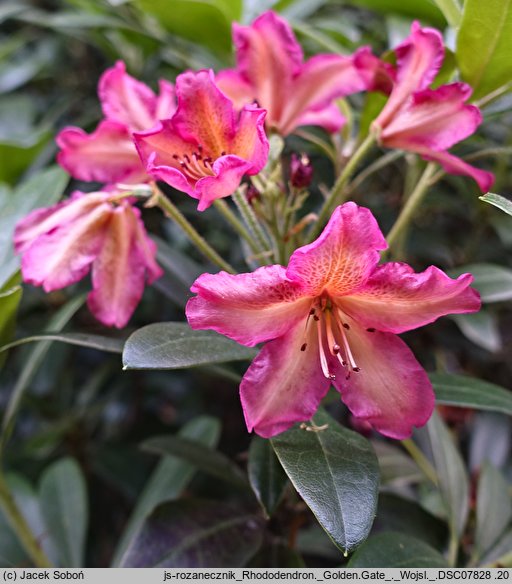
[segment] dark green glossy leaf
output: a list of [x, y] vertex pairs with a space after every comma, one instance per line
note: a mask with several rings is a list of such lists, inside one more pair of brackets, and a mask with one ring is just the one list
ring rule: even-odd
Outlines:
[[509, 486], [502, 473], [489, 463], [485, 463], [482, 468], [478, 483], [477, 500], [477, 522], [475, 536], [475, 544], [479, 557], [494, 545], [495, 545], [512, 519], [512, 501], [509, 492]]
[[498, 265], [486, 263], [480, 263], [466, 265], [450, 271], [450, 275], [455, 276], [468, 272], [474, 276], [474, 281], [472, 286], [478, 290], [484, 303], [489, 303], [508, 300], [512, 300], [512, 270]]
[[460, 537], [465, 527], [469, 510], [469, 479], [460, 453], [455, 445], [448, 429], [438, 414], [435, 411], [426, 426], [431, 446], [438, 479], [438, 486], [443, 500], [448, 511], [450, 529], [453, 534]]
[[34, 175], [14, 191], [4, 188], [0, 188], [0, 289], [4, 284], [18, 270], [20, 262], [19, 257], [15, 256], [12, 244], [13, 233], [17, 222], [35, 208], [48, 206], [54, 203], [60, 198], [69, 179], [66, 173], [58, 167], [52, 167]]
[[242, 567], [255, 553], [261, 545], [262, 533], [262, 520], [249, 511], [219, 501], [187, 500], [162, 504], [145, 522], [140, 532], [125, 553], [121, 567], [204, 568]]
[[221, 453], [197, 442], [186, 438], [174, 436], [161, 436], [148, 439], [141, 446], [143, 450], [163, 455], [170, 455], [178, 457], [190, 463], [198, 469], [211, 475], [240, 487], [249, 487], [245, 475], [238, 466], [227, 457]]
[[166, 322], [148, 325], [138, 330], [130, 336], [125, 345], [123, 355], [123, 365], [125, 369], [175, 369], [240, 360], [251, 359], [257, 354], [255, 349], [245, 347], [212, 331], [194, 331], [186, 323], [176, 322]]
[[458, 34], [456, 55], [463, 80], [469, 83], [474, 89], [473, 99], [477, 99], [490, 93], [512, 80], [512, 70], [509, 65], [512, 58], [512, 45], [510, 41], [512, 37], [512, 0], [488, 0], [484, 3], [480, 0], [465, 0], [461, 26]]
[[464, 336], [478, 346], [490, 352], [498, 352], [502, 347], [502, 343], [498, 320], [497, 316], [493, 313], [486, 309], [482, 309], [478, 312], [469, 314], [459, 314], [451, 315], [450, 318], [456, 322]]
[[307, 431], [298, 425], [272, 439], [272, 444], [281, 463], [297, 491], [312, 510], [321, 525], [336, 544], [344, 551], [349, 551], [355, 548], [367, 537], [375, 516], [379, 481], [379, 472], [377, 459], [369, 442], [360, 435], [341, 426], [321, 409], [312, 419], [319, 428], [328, 423], [327, 429], [315, 431]]
[[124, 341], [121, 339], [92, 334], [78, 333], [63, 333], [59, 334], [47, 333], [46, 334], [34, 335], [20, 339], [6, 345], [0, 347], [0, 353], [14, 347], [33, 342], [46, 341], [56, 341], [78, 346], [96, 349], [101, 351], [121, 354], [123, 350]]
[[272, 515], [282, 498], [288, 483], [288, 478], [274, 452], [269, 440], [264, 439], [258, 436], [254, 436], [251, 442], [249, 452], [248, 471], [249, 481], [254, 492], [265, 513], [269, 517]]
[[73, 459], [67, 458], [58, 461], [48, 468], [41, 479], [40, 494], [41, 508], [45, 521], [48, 533], [56, 545], [60, 558], [60, 564], [64, 567], [82, 567], [84, 563], [85, 543], [88, 521], [88, 506], [85, 480], [77, 463]]
[[433, 373], [429, 375], [432, 382], [436, 396], [436, 403], [440, 404], [449, 405], [501, 412], [512, 415], [512, 392], [497, 385], [482, 380], [460, 375]]
[[441, 568], [448, 567], [446, 560], [441, 554], [427, 544], [409, 535], [389, 532], [370, 537], [354, 554], [350, 560], [348, 567], [353, 568]]
[[[164, 456], [154, 470], [142, 492], [131, 515], [113, 558], [112, 566], [116, 567], [122, 562], [122, 558], [131, 541], [135, 538], [144, 521], [159, 504], [178, 498], [196, 472], [196, 467], [189, 462], [173, 456]], [[220, 434], [220, 424], [217, 419], [206, 416], [202, 416], [189, 421], [181, 430], [179, 435], [211, 448], [216, 447]]]
[[512, 201], [498, 194], [488, 193], [479, 197], [479, 199], [496, 207], [503, 211], [509, 215], [512, 215]]

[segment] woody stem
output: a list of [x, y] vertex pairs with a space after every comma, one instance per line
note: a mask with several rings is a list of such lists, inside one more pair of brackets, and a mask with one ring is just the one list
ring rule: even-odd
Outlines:
[[222, 270], [232, 274], [236, 274], [236, 270], [217, 253], [197, 231], [173, 203], [159, 190], [155, 188], [155, 197], [152, 203], [157, 206], [182, 229], [194, 246], [208, 259]]

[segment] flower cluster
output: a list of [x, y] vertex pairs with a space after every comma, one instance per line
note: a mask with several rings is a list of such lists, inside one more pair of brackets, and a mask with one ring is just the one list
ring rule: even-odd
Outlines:
[[[137, 204], [142, 182], [154, 203], [165, 199], [155, 182], [163, 182], [197, 200], [197, 211], [205, 211], [218, 199], [236, 195], [238, 208], [247, 213], [247, 229], [239, 222], [234, 225], [248, 240], [262, 266], [245, 274], [204, 274], [195, 281], [186, 312], [193, 329], [212, 329], [250, 347], [266, 342], [241, 383], [241, 397], [248, 428], [267, 438], [313, 415], [330, 386], [334, 385], [353, 414], [387, 436], [403, 439], [430, 417], [435, 399], [426, 373], [397, 334], [425, 325], [446, 314], [478, 311], [479, 295], [469, 287], [473, 277], [466, 273], [454, 281], [434, 266], [416, 274], [408, 265], [393, 262], [377, 265], [387, 243], [370, 211], [351, 202], [341, 205], [333, 198], [335, 210], [320, 236], [310, 244], [304, 229], [315, 215], [295, 220], [312, 179], [313, 168], [306, 157], [292, 153], [288, 189], [271, 174], [283, 170], [275, 161], [268, 165], [270, 136], [285, 138], [303, 126], [315, 126], [323, 135], [338, 134], [346, 122], [337, 100], [359, 92], [383, 92], [388, 99], [372, 123], [366, 140], [382, 147], [409, 151], [440, 165], [445, 172], [472, 177], [483, 192], [489, 189], [494, 177], [448, 152], [449, 148], [474, 133], [483, 119], [477, 106], [468, 104], [472, 88], [459, 82], [433, 87], [445, 54], [440, 32], [414, 22], [409, 37], [395, 49], [396, 59], [384, 62], [364, 46], [350, 56], [322, 54], [306, 60], [288, 22], [269, 10], [248, 26], [233, 25], [237, 67], [220, 71], [188, 71], [178, 75], [174, 84], [161, 79], [158, 94], [128, 74], [120, 61], [100, 78], [98, 93], [104, 117], [90, 135], [77, 127], [64, 128], [57, 137], [59, 164], [76, 179], [104, 185], [90, 193], [78, 192], [52, 208], [35, 210], [17, 225], [14, 247], [22, 255], [23, 280], [51, 292], [81, 280], [91, 269], [92, 289], [87, 302], [92, 313], [107, 326], [125, 327], [142, 296], [145, 285], [163, 274], [155, 260], [157, 248], [147, 234]], [[257, 213], [265, 220], [268, 205], [273, 223], [267, 231], [258, 226]], [[247, 179], [258, 196], [249, 201]], [[271, 241], [276, 241], [276, 250], [264, 246]]]

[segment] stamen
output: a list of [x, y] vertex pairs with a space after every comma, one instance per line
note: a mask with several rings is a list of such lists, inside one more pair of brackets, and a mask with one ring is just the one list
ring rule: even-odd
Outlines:
[[[200, 153], [194, 152], [190, 155], [184, 153], [181, 157], [177, 154], [172, 155], [173, 159], [177, 161], [183, 172], [189, 178], [196, 181], [207, 176], [215, 175], [212, 168], [213, 159], [210, 157], [203, 159], [201, 154], [202, 150], [201, 146], [198, 147]], [[199, 160], [204, 163], [200, 165]]]
[[[350, 364], [351, 369], [355, 372], [359, 372], [360, 370], [356, 363], [346, 336], [345, 330], [350, 330], [348, 323], [343, 323], [343, 327], [339, 327], [339, 330], [343, 345], [345, 353], [347, 359]], [[343, 314], [338, 309], [338, 313], [341, 323], [343, 318]]]
[[332, 329], [331, 312], [328, 308], [325, 312], [326, 328], [328, 346], [330, 351], [333, 356], [339, 354], [340, 347], [337, 343], [334, 337]]
[[328, 367], [327, 358], [324, 349], [323, 342], [323, 338], [322, 323], [318, 318], [317, 323], [318, 339], [319, 353], [322, 371], [324, 375], [327, 379], [334, 380], [336, 376], [330, 372]]

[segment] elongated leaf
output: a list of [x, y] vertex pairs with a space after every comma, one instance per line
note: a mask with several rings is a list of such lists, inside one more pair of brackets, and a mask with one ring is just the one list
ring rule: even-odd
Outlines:
[[162, 436], [148, 439], [142, 445], [142, 449], [147, 451], [165, 455], [170, 455], [178, 457], [190, 463], [200, 470], [218, 478], [229, 482], [237, 486], [248, 487], [248, 484], [244, 474], [230, 459], [221, 453], [208, 447], [186, 438], [173, 436]]
[[267, 517], [272, 515], [282, 498], [286, 487], [288, 483], [288, 478], [274, 452], [269, 440], [254, 436], [251, 442], [249, 451], [248, 472], [250, 484]]
[[73, 459], [67, 458], [58, 461], [45, 471], [41, 480], [40, 493], [41, 506], [48, 532], [55, 543], [60, 557], [61, 565], [65, 567], [82, 567], [84, 562], [85, 540], [88, 522], [88, 508], [86, 486], [80, 467]]
[[186, 500], [178, 502], [167, 503], [159, 507], [146, 521], [140, 533], [127, 550], [121, 567], [200, 568], [242, 567], [255, 553], [261, 544], [262, 532], [262, 524], [260, 519], [250, 511], [216, 501]]
[[125, 345], [123, 355], [123, 365], [125, 369], [176, 369], [239, 360], [252, 359], [256, 354], [255, 350], [243, 346], [212, 331], [194, 331], [186, 323], [176, 322], [166, 322], [153, 324], [143, 327], [131, 335]]
[[60, 198], [69, 179], [68, 175], [58, 167], [52, 167], [34, 175], [14, 191], [0, 188], [0, 289], [13, 274], [19, 267], [19, 258], [15, 256], [12, 244], [13, 233], [17, 222], [35, 208], [48, 206], [54, 203]]
[[475, 544], [479, 556], [489, 550], [499, 539], [512, 519], [512, 502], [509, 493], [509, 485], [501, 473], [489, 463], [485, 463], [482, 468], [478, 484], [477, 499], [477, 521], [475, 537]]
[[479, 199], [496, 207], [503, 211], [509, 215], [512, 215], [512, 201], [498, 194], [488, 193], [479, 197]]
[[[44, 359], [51, 345], [52, 341], [44, 341], [37, 344], [28, 356], [23, 369], [17, 381], [10, 398], [2, 423], [2, 434], [0, 445], [3, 447], [10, 433], [14, 419], [25, 391], [29, 385]], [[84, 303], [85, 297], [83, 295], [72, 299], [57, 312], [48, 323], [48, 329], [57, 332], [61, 330]]]
[[502, 347], [502, 342], [496, 315], [482, 308], [479, 312], [470, 314], [460, 314], [452, 315], [450, 318], [455, 321], [463, 334], [471, 341], [478, 346], [490, 352], [498, 352]]
[[512, 529], [509, 529], [489, 551], [481, 558], [480, 563], [482, 565], [487, 565], [495, 562], [500, 565], [506, 565], [504, 562], [499, 560], [508, 556], [510, 562], [510, 556], [512, 548]]
[[101, 351], [121, 354], [123, 349], [124, 341], [120, 339], [91, 334], [77, 333], [63, 333], [59, 334], [47, 333], [46, 334], [34, 335], [20, 339], [6, 345], [0, 347], [0, 353], [14, 347], [33, 342], [44, 341], [56, 341], [78, 346], [96, 349]]
[[472, 286], [478, 290], [484, 303], [489, 303], [508, 300], [512, 300], [512, 270], [498, 265], [486, 263], [466, 265], [450, 271], [450, 275], [455, 276], [469, 272], [475, 277]]
[[512, 420], [506, 415], [501, 413], [491, 412], [477, 412], [472, 419], [472, 424], [469, 448], [469, 466], [470, 472], [479, 472], [481, 468], [486, 461], [497, 468], [501, 468], [506, 464], [512, 444]]
[[512, 415], [512, 392], [494, 384], [467, 376], [435, 373], [429, 375], [434, 388], [436, 396], [436, 403], [441, 404], [472, 408], [500, 412]]
[[443, 14], [447, 21], [453, 28], [457, 28], [460, 24], [462, 16], [462, 11], [461, 6], [458, 0], [433, 0], [437, 5]]
[[391, 532], [386, 532], [371, 537], [354, 553], [347, 567], [354, 568], [439, 568], [448, 567], [446, 560], [439, 552], [422, 541], [408, 535]]
[[[131, 515], [126, 528], [116, 550], [112, 563], [112, 567], [117, 567], [122, 562], [122, 558], [128, 547], [142, 526], [144, 521], [156, 508], [159, 504], [176, 499], [191, 480], [196, 471], [196, 467], [187, 461], [171, 456], [164, 456], [156, 467], [143, 490]], [[220, 434], [220, 424], [217, 419], [207, 416], [201, 416], [190, 421], [181, 429], [179, 435], [211, 448], [216, 447]]]
[[315, 431], [307, 431], [297, 426], [273, 438], [271, 442], [284, 469], [298, 492], [316, 516], [320, 524], [334, 541], [344, 552], [354, 549], [367, 537], [376, 512], [379, 477], [378, 462], [369, 442], [360, 435], [341, 426], [324, 411], [320, 410], [312, 420], [319, 428], [328, 423], [327, 429]]
[[512, 71], [510, 64], [512, 57], [512, 45], [510, 41], [512, 37], [512, 0], [489, 0], [485, 2], [478, 0], [465, 0], [462, 21], [457, 40], [457, 46], [456, 55], [463, 80], [469, 83], [474, 89], [474, 98], [479, 98], [488, 94], [512, 80]]
[[[19, 278], [15, 275], [14, 282], [12, 278], [7, 284], [4, 290], [0, 289], [0, 346], [9, 342], [14, 333], [17, 309], [22, 295], [22, 287], [16, 282]], [[0, 369], [5, 361], [6, 355], [0, 355]]]
[[450, 529], [453, 534], [460, 537], [466, 524], [469, 508], [469, 481], [463, 461], [459, 452], [455, 445], [448, 429], [438, 414], [435, 411], [426, 426], [431, 446], [438, 478], [438, 484], [441, 495], [448, 511]]
[[373, 441], [372, 444], [377, 455], [381, 476], [381, 482], [384, 484], [388, 483], [399, 484], [409, 484], [412, 482], [417, 482], [423, 479], [423, 475], [421, 471], [414, 461], [401, 450], [395, 446], [385, 442], [377, 441]]

